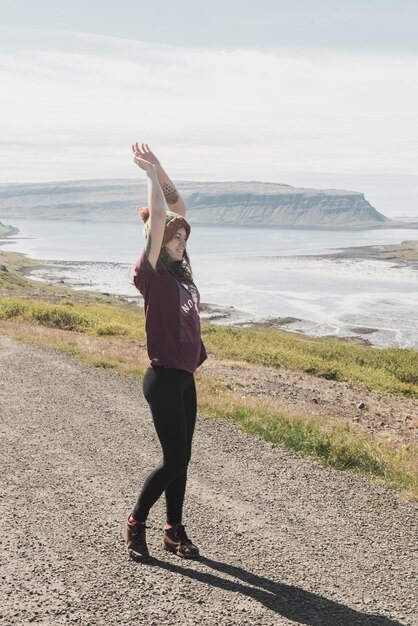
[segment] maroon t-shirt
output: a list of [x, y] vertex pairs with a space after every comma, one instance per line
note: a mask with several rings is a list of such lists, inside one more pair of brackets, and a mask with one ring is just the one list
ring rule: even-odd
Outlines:
[[206, 350], [201, 339], [199, 310], [200, 296], [196, 286], [192, 284], [181, 283], [177, 280], [166, 270], [153, 270], [144, 250], [136, 263], [133, 282], [144, 298], [145, 325], [147, 340], [147, 347], [151, 366], [159, 366], [179, 369], [194, 373], [199, 365], [207, 358]]

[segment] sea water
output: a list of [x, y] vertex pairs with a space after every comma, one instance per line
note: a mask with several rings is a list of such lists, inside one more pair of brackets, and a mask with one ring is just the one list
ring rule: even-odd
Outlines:
[[[314, 258], [313, 255], [325, 255], [349, 246], [384, 245], [418, 238], [418, 231], [411, 229], [323, 230], [262, 228], [192, 225], [192, 234], [188, 246], [195, 276], [203, 302], [222, 307], [233, 307], [235, 313], [229, 321], [250, 322], [272, 320], [279, 318], [296, 318], [285, 328], [298, 332], [305, 332], [313, 335], [364, 336], [374, 345], [383, 346], [395, 345], [418, 348], [418, 272], [408, 267], [397, 267], [394, 263], [361, 259]], [[41, 220], [4, 220], [19, 228], [19, 235], [3, 248], [24, 253], [35, 259], [48, 261], [47, 266], [33, 273], [36, 278], [55, 282], [60, 281], [75, 288], [99, 291], [141, 300], [132, 283], [133, 267], [144, 243], [140, 224]]]

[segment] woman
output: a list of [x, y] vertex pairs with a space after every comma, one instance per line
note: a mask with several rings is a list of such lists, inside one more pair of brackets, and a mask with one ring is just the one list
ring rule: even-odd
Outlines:
[[145, 561], [149, 556], [146, 540], [146, 520], [152, 506], [164, 492], [166, 500], [167, 522], [164, 528], [163, 544], [165, 549], [185, 558], [199, 558], [199, 550], [187, 536], [182, 520], [182, 511], [196, 415], [196, 396], [194, 373], [207, 356], [200, 334], [199, 293], [193, 281], [190, 262], [186, 249], [190, 226], [185, 218], [185, 206], [174, 185], [151, 150], [144, 144], [140, 145], [133, 145], [134, 161], [146, 174], [148, 181], [148, 208], [139, 210], [144, 226], [146, 245], [135, 266], [134, 282], [144, 299], [145, 326], [150, 364], [143, 381], [144, 395], [150, 407], [155, 428], [162, 447], [163, 460], [146, 479], [137, 501], [125, 525], [124, 534], [129, 556], [136, 561]]

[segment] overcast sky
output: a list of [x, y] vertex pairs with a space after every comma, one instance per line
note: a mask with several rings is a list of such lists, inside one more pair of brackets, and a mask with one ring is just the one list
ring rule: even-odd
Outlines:
[[327, 0], [281, 0], [188, 2], [96, 1], [4, 0], [0, 2], [0, 83], [1, 87], [0, 182], [42, 181], [136, 176], [128, 148], [132, 140], [148, 141], [176, 179], [196, 180], [262, 180], [316, 188], [345, 188], [364, 192], [368, 200], [386, 215], [418, 215], [418, 31], [418, 0]]

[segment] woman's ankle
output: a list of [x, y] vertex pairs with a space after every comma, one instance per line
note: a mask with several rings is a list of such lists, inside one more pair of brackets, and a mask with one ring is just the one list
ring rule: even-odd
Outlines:
[[134, 517], [131, 513], [128, 518], [128, 523], [131, 524], [145, 524], [145, 520], [139, 520], [135, 518]]

